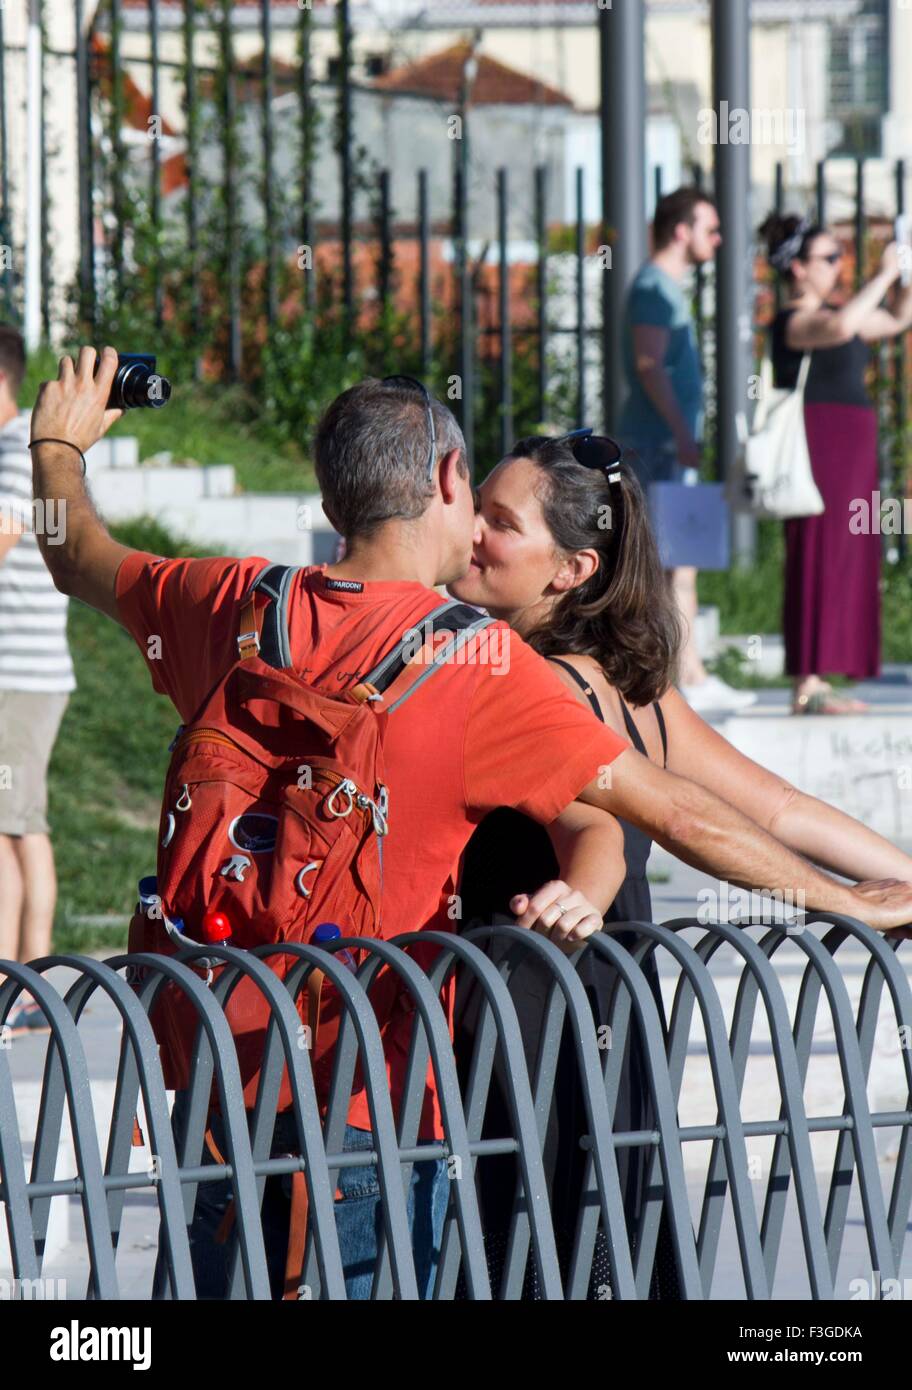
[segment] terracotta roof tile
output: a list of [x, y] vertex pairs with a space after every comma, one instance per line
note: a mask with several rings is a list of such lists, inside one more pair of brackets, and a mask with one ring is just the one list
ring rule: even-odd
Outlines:
[[[122, 9], [143, 10], [148, 7], [148, 0], [121, 0]], [[232, 0], [235, 8], [260, 8], [261, 0]], [[160, 7], [168, 9], [184, 9], [184, 0], [159, 0]], [[272, 0], [272, 8], [297, 8], [297, 0]], [[313, 8], [329, 8], [335, 0], [313, 0]], [[197, 0], [200, 8], [215, 8], [217, 0]]]
[[[518, 9], [526, 8], [534, 13], [534, 0], [464, 0], [464, 4], [458, 0], [447, 0], [456, 18], [460, 9], [474, 9], [480, 7], [501, 7], [514, 6]], [[549, 5], [563, 6], [569, 9], [592, 8], [592, 0], [548, 0]], [[148, 0], [120, 0], [124, 9], [147, 9]], [[261, 0], [234, 0], [234, 5], [239, 8], [259, 8]], [[273, 8], [297, 8], [297, 0], [272, 0]], [[158, 0], [162, 8], [182, 8], [185, 0]], [[335, 0], [313, 0], [313, 8], [330, 8], [335, 4]], [[215, 6], [217, 0], [197, 0], [201, 7]], [[421, 8], [416, 4], [416, 10]]]
[[[372, 84], [376, 90], [426, 95], [454, 103], [460, 99], [464, 64], [471, 50], [468, 42], [463, 42], [380, 76]], [[507, 104], [526, 104], [572, 106], [572, 102], [564, 93], [532, 76], [509, 67], [484, 53], [479, 53], [477, 73], [472, 88], [470, 105]]]

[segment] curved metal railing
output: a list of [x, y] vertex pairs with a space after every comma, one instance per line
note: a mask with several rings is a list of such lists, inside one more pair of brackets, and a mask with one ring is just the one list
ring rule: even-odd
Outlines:
[[[532, 1270], [542, 1298], [586, 1299], [598, 1241], [607, 1253], [611, 1276], [598, 1296], [648, 1298], [663, 1220], [670, 1238], [682, 1298], [710, 1298], [729, 1210], [745, 1298], [769, 1299], [777, 1276], [789, 1202], [797, 1214], [808, 1292], [813, 1299], [834, 1298], [853, 1184], [857, 1182], [872, 1271], [884, 1279], [898, 1276], [912, 1201], [912, 995], [897, 941], [846, 917], [810, 914], [795, 926], [705, 925], [693, 918], [623, 924], [592, 939], [585, 951], [598, 957], [614, 982], [601, 1014], [618, 1045], [605, 1048], [577, 968], [585, 953], [567, 956], [545, 938], [502, 923], [473, 927], [461, 935], [421, 932], [386, 941], [357, 941], [368, 954], [356, 976], [332, 956], [346, 940], [325, 949], [286, 944], [248, 952], [208, 946], [179, 956], [50, 957], [25, 965], [0, 961], [0, 1197], [8, 1232], [8, 1255], [0, 1259], [20, 1281], [41, 1279], [52, 1198], [77, 1199], [86, 1233], [80, 1259], [90, 1297], [121, 1298], [116, 1256], [128, 1194], [150, 1190], [158, 1206], [161, 1261], [154, 1297], [195, 1298], [188, 1230], [200, 1184], [227, 1177], [235, 1203], [229, 1296], [240, 1300], [271, 1297], [261, 1213], [267, 1176], [306, 1172], [309, 1234], [301, 1272], [302, 1297], [344, 1299], [345, 1281], [334, 1215], [334, 1192], [343, 1167], [376, 1165], [383, 1222], [372, 1297], [419, 1297], [405, 1201], [413, 1165], [444, 1157], [453, 1183], [433, 1297], [519, 1298]], [[552, 1220], [545, 1150], [561, 1049], [570, 1049], [582, 1103], [583, 1181], [571, 1250], [560, 1251]], [[167, 982], [183, 990], [199, 1016], [184, 1130], [177, 1145], [149, 1013]], [[328, 1106], [322, 1117], [294, 999], [316, 966], [332, 980], [344, 1004]], [[19, 1113], [7, 1014], [23, 988], [39, 1003], [50, 1029], [34, 1134]], [[268, 1000], [271, 1015], [256, 1106], [248, 1116], [224, 1003], [243, 978], [252, 981]], [[382, 967], [394, 972], [415, 1006], [415, 1020], [398, 1118], [394, 1116], [372, 990]], [[478, 1163], [499, 1154], [515, 1156], [516, 1185], [503, 1267], [492, 1289], [484, 1217], [474, 1177]], [[119, 1019], [112, 1113], [105, 1125], [96, 1113], [80, 1021], [94, 995], [107, 996]], [[832, 1028], [843, 1100], [839, 1113], [808, 1116], [804, 1098], [815, 1034]], [[630, 1036], [638, 1034], [652, 1128], [622, 1131], [613, 1125]], [[766, 1026], [778, 1098], [775, 1115], [745, 1119], [745, 1086], [752, 1039]], [[511, 988], [517, 964], [525, 962], [548, 981], [534, 1059], [529, 1059]], [[480, 1007], [469, 1054], [456, 1058], [441, 993], [453, 974], [478, 992]], [[705, 1038], [713, 1121], [685, 1126], [679, 1118], [697, 1021]], [[898, 1039], [890, 1077], [904, 1108], [873, 1112], [868, 1093], [878, 1020]], [[346, 1152], [343, 1143], [350, 1095], [359, 1063], [371, 1113], [373, 1151]], [[292, 1082], [297, 1155], [270, 1155], [277, 1102], [284, 1068]], [[617, 1157], [626, 1148], [640, 1151], [646, 1179], [638, 1211], [626, 1211]], [[492, 1137], [483, 1131], [496, 1060], [505, 1079], [509, 1132]], [[428, 1066], [434, 1071], [445, 1139], [418, 1143]], [[214, 1083], [224, 1123], [225, 1163], [204, 1162], [206, 1110]], [[884, 1182], [874, 1132], [890, 1126], [900, 1132], [892, 1180]], [[823, 1202], [811, 1137], [832, 1133], [835, 1151]], [[739, 973], [728, 1014], [711, 968], [721, 952]], [[787, 942], [798, 950], [800, 984], [790, 1010], [779, 953]], [[141, 1170], [131, 1168], [134, 1116], [143, 1115], [153, 1162]], [[216, 955], [228, 966], [210, 988], [186, 962]], [[760, 1205], [751, 1142], [773, 1145]], [[665, 1025], [645, 968], [659, 958], [669, 1019]], [[701, 1194], [695, 1189], [689, 1145], [710, 1144]], [[72, 1134], [73, 1172], [57, 1175], [65, 1119]], [[863, 972], [855, 1005], [841, 964], [850, 955], [855, 976], [860, 952]], [[295, 958], [283, 982], [266, 965], [279, 952]], [[53, 966], [73, 972], [64, 994], [46, 978]], [[616, 940], [617, 930], [634, 934], [632, 947]]]

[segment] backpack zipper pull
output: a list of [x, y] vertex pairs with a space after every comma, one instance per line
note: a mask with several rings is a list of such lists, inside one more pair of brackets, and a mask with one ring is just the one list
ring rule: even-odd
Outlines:
[[[350, 778], [345, 778], [335, 789], [332, 793], [328, 794], [324, 802], [325, 810], [331, 815], [338, 818], [349, 816], [355, 804], [352, 793], [357, 791], [356, 785]], [[348, 799], [348, 806], [343, 810], [335, 810], [334, 802], [339, 793], [344, 793]]]

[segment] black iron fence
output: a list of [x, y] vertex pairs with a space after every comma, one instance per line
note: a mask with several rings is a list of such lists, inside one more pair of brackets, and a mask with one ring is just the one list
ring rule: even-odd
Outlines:
[[[47, 7], [39, 4], [42, 180], [41, 315], [46, 334], [59, 328], [61, 302], [68, 297], [71, 333], [149, 341], [197, 372], [246, 380], [275, 402], [275, 377], [293, 370], [327, 378], [321, 401], [357, 369], [418, 371], [455, 405], [469, 443], [484, 464], [504, 450], [517, 425], [585, 423], [600, 416], [604, 343], [599, 276], [610, 272], [613, 230], [601, 225], [587, 172], [550, 147], [539, 127], [499, 127], [493, 136], [473, 103], [475, 42], [462, 45], [458, 82], [440, 98], [356, 79], [348, 3], [296, 8], [294, 62], [276, 58], [276, 10], [265, 0], [258, 5], [258, 56], [240, 58], [235, 7], [227, 0], [149, 1], [142, 9], [111, 0], [86, 21], [84, 0], [72, 0], [73, 47], [62, 46]], [[24, 182], [24, 151], [10, 148], [8, 72], [25, 70], [25, 45], [7, 40], [0, 13], [0, 247], [0, 313], [19, 319], [23, 309], [23, 249], [13, 234], [11, 185]], [[909, 383], [907, 352], [902, 338], [877, 353], [885, 479], [904, 493]], [[841, 229], [854, 249], [854, 280], [865, 275], [895, 213], [905, 211], [907, 171], [902, 160], [893, 169], [894, 208], [868, 206], [866, 175], [873, 161], [856, 163], [854, 206]], [[54, 148], [50, 117], [71, 101], [78, 172], [75, 208], [55, 206], [52, 173], [63, 157]], [[694, 303], [712, 427], [715, 398], [715, 338], [712, 272], [697, 271]], [[329, 76], [315, 77], [315, 43], [329, 32], [336, 47]], [[774, 201], [805, 208], [812, 190], [786, 190], [780, 165]], [[816, 206], [821, 219], [827, 214], [828, 164], [817, 166]], [[559, 100], [541, 85], [538, 108], [561, 112]], [[401, 135], [411, 122], [422, 138], [407, 152]], [[389, 116], [394, 99], [403, 106], [402, 125]], [[667, 190], [657, 169], [651, 179], [656, 194]]]
[[[118, 1243], [129, 1197], [151, 1191], [160, 1217], [161, 1297], [195, 1298], [187, 1228], [201, 1184], [227, 1178], [234, 1198], [230, 1296], [241, 1300], [271, 1297], [260, 1211], [267, 1176], [303, 1172], [309, 1195], [308, 1234], [298, 1288], [300, 1298], [344, 1299], [346, 1291], [332, 1200], [339, 1174], [348, 1165], [376, 1165], [384, 1232], [373, 1275], [375, 1298], [416, 1298], [417, 1286], [405, 1197], [413, 1166], [445, 1157], [452, 1182], [434, 1298], [451, 1300], [460, 1284], [470, 1299], [518, 1299], [531, 1269], [544, 1299], [586, 1299], [598, 1240], [608, 1256], [610, 1276], [591, 1297], [648, 1298], [663, 1223], [684, 1300], [710, 1298], [723, 1250], [726, 1217], [733, 1221], [736, 1258], [726, 1252], [725, 1295], [769, 1299], [784, 1265], [795, 1276], [797, 1242], [807, 1297], [835, 1297], [854, 1184], [860, 1199], [874, 1297], [901, 1273], [912, 1200], [912, 993], [896, 942], [849, 918], [809, 916], [795, 925], [766, 926], [761, 934], [728, 923], [706, 926], [693, 919], [628, 924], [635, 944], [628, 949], [606, 931], [585, 948], [609, 965], [616, 979], [605, 1042], [576, 969], [585, 953], [568, 957], [543, 938], [510, 926], [473, 927], [464, 936], [421, 932], [389, 942], [359, 942], [369, 953], [357, 976], [321, 948], [282, 946], [296, 963], [283, 985], [264, 963], [278, 948], [212, 950], [229, 965], [211, 988], [185, 964], [203, 951], [172, 960], [152, 955], [48, 958], [25, 966], [3, 961], [0, 994], [0, 1203], [5, 1214], [13, 1278], [41, 1281], [50, 1205], [55, 1197], [76, 1199], [85, 1225], [71, 1297], [119, 1298]], [[570, 1048], [584, 1104], [579, 1135], [585, 1166], [570, 1255], [559, 1256], [544, 1156], [560, 1048]], [[183, 990], [200, 1017], [184, 1131], [176, 1146], [149, 1011], [168, 980]], [[345, 1003], [328, 1106], [322, 1118], [294, 999], [316, 965], [332, 980]], [[35, 1132], [23, 1139], [6, 1017], [22, 988], [38, 1000], [50, 1029]], [[394, 1117], [371, 990], [382, 965], [394, 971], [417, 1011], [398, 1122]], [[256, 1108], [245, 1113], [239, 1069], [223, 1006], [243, 976], [261, 988], [271, 1010]], [[110, 1124], [95, 1114], [84, 1037], [85, 1011], [105, 995], [119, 1015], [119, 1048]], [[517, 1176], [505, 1258], [492, 1282], [488, 1222], [473, 1180], [477, 1164], [497, 1154], [515, 1156]], [[439, 992], [452, 971], [480, 992], [482, 1006], [469, 1057], [455, 1058]], [[549, 979], [536, 1058], [529, 1066], [515, 1006], [514, 970], [531, 959]], [[832, 1035], [842, 1097], [835, 1113], [809, 1114], [804, 1100], [814, 1039]], [[644, 1061], [641, 1079], [655, 1123], [627, 1131], [616, 1122], [628, 1040], [636, 1032]], [[685, 1064], [701, 1031], [709, 1061], [713, 1119], [683, 1124]], [[342, 1141], [357, 1061], [368, 1092], [373, 1150], [348, 1153]], [[749, 1120], [748, 1060], [758, 1036], [770, 1038], [765, 1078], [775, 1083], [770, 1113]], [[292, 1079], [297, 1155], [269, 1156], [282, 1069]], [[428, 1060], [436, 1078], [444, 1137], [438, 1144], [417, 1142]], [[214, 1079], [225, 1123], [224, 1163], [202, 1162], [207, 1104]], [[641, 1153], [648, 1172], [637, 1212], [625, 1208], [618, 1161], [630, 1149]], [[483, 1134], [495, 1061], [506, 1078], [508, 1120], [501, 1135]], [[662, 960], [671, 1020], [665, 1029], [645, 968], [654, 954]], [[892, 1045], [878, 1048], [880, 1093], [903, 1098], [893, 1109], [872, 1109], [869, 1093], [876, 1036]], [[129, 1163], [135, 1113], [140, 1115], [153, 1161], [138, 1172]], [[723, 957], [738, 983], [725, 1008], [710, 967]], [[72, 1130], [74, 1171], [57, 1175], [64, 1119]], [[72, 969], [75, 979], [63, 996], [45, 979], [50, 968]], [[876, 1138], [886, 1130], [898, 1135], [894, 1159], [880, 1164]], [[826, 1133], [834, 1139], [831, 1163], [814, 1157], [813, 1140]], [[697, 1180], [686, 1150], [702, 1143], [710, 1148]], [[438, 948], [432, 964], [422, 970], [412, 956], [417, 944]], [[790, 1208], [801, 1232], [782, 1248]], [[862, 983], [855, 1002], [846, 981], [849, 968]], [[766, 1140], [771, 1154], [758, 1167], [757, 1148]], [[799, 987], [786, 993], [797, 962]], [[486, 948], [501, 947], [497, 966]]]

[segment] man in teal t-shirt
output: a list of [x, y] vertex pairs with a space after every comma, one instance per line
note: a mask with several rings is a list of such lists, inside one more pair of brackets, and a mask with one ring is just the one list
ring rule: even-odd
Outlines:
[[[703, 414], [703, 384], [695, 331], [690, 309], [679, 280], [652, 259], [640, 269], [629, 291], [625, 312], [624, 363], [629, 389], [619, 427], [622, 438], [651, 455], [660, 449], [677, 454], [697, 453]], [[636, 330], [644, 328], [658, 330], [654, 347], [664, 349], [658, 365], [671, 391], [665, 402], [655, 400], [657, 373], [647, 391], [648, 370], [641, 375], [637, 368], [637, 347], [648, 349], [653, 344], [634, 343], [644, 336]], [[659, 358], [656, 351], [651, 364]]]
[[[703, 385], [694, 325], [682, 284], [693, 267], [711, 261], [721, 241], [719, 215], [712, 199], [697, 188], [682, 188], [658, 201], [653, 224], [653, 255], [633, 280], [626, 302], [623, 341], [624, 366], [630, 390], [617, 427], [621, 441], [630, 451], [629, 462], [645, 491], [654, 482], [682, 481], [686, 470], [699, 468], [703, 411]], [[704, 669], [693, 635], [697, 609], [697, 571], [690, 566], [672, 570], [674, 590], [687, 635], [681, 658], [681, 691], [696, 710], [735, 709], [751, 704], [756, 696], [736, 691]]]

